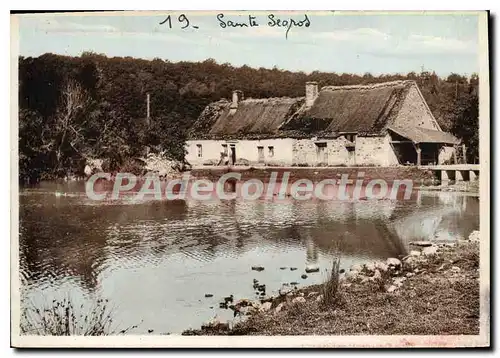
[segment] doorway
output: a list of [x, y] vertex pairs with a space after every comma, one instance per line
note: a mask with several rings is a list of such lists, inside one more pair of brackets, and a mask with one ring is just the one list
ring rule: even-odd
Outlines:
[[326, 148], [327, 150], [327, 143], [325, 142], [322, 142], [318, 143], [314, 143], [316, 144], [317, 158], [317, 163], [320, 164], [325, 164], [325, 166], [328, 162], [328, 154]]
[[236, 161], [236, 151], [235, 144], [230, 144], [230, 159], [231, 165], [235, 165]]

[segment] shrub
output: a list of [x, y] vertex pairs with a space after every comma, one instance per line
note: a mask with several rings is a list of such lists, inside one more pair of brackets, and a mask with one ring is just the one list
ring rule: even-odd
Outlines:
[[340, 278], [340, 260], [337, 256], [333, 261], [331, 271], [327, 279], [323, 284], [321, 289], [323, 296], [323, 303], [326, 305], [334, 305], [338, 302], [339, 298]]
[[21, 316], [20, 325], [21, 334], [28, 335], [37, 335], [70, 336], [74, 335], [93, 336], [123, 334], [138, 326], [133, 326], [121, 330], [117, 330], [112, 327], [113, 320], [112, 318], [113, 310], [108, 307], [108, 300], [98, 299], [89, 310], [85, 310], [83, 303], [77, 310], [69, 297], [62, 300], [54, 300], [43, 307], [37, 307], [33, 304], [23, 307]]

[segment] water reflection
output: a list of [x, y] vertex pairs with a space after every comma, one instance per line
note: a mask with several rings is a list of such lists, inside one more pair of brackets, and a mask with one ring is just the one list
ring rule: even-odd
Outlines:
[[[23, 294], [35, 301], [73, 292], [83, 300], [98, 296], [118, 302], [120, 321], [125, 326], [144, 321], [140, 333], [152, 328], [157, 332], [178, 332], [190, 326], [195, 327], [215, 314], [231, 317], [230, 312], [218, 311], [217, 298], [233, 294], [237, 297], [252, 297], [254, 293], [251, 284], [255, 277], [266, 284], [271, 295], [285, 282], [319, 283], [324, 277], [324, 270], [330, 267], [333, 253], [340, 249], [342, 267], [367, 260], [383, 259], [407, 254], [409, 241], [421, 239], [451, 240], [466, 236], [479, 225], [479, 202], [477, 198], [446, 192], [421, 193], [411, 201], [298, 201], [290, 199], [278, 202], [232, 200], [228, 201], [148, 201], [134, 205], [119, 202], [93, 203], [86, 199], [82, 185], [71, 183], [56, 189], [69, 195], [54, 196], [55, 187], [51, 184], [23, 191], [20, 197], [20, 259]], [[311, 274], [306, 281], [299, 279], [306, 265], [318, 265], [322, 272]], [[251, 265], [263, 265], [266, 269], [258, 274], [250, 270]], [[206, 292], [215, 294], [212, 301], [203, 297]], [[299, 267], [297, 271], [279, 269], [292, 266]]]

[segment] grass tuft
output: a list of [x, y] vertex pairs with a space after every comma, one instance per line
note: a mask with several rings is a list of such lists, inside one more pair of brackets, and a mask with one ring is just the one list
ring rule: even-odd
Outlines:
[[23, 306], [20, 323], [21, 334], [26, 335], [65, 336], [96, 336], [124, 334], [137, 327], [136, 325], [120, 330], [116, 330], [113, 326], [113, 317], [114, 311], [109, 305], [107, 299], [99, 299], [93, 303], [90, 309], [85, 309], [83, 304], [76, 307], [70, 298], [65, 298], [61, 300], [54, 299], [49, 303], [41, 306], [30, 303]]
[[338, 303], [339, 299], [340, 279], [340, 260], [337, 256], [332, 263], [332, 268], [327, 279], [321, 287], [323, 296], [323, 301], [322, 301], [325, 305], [332, 306]]

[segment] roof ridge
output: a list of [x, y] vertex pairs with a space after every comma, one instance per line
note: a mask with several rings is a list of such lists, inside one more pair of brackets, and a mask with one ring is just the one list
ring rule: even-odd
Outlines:
[[259, 103], [257, 102], [277, 101], [282, 101], [286, 100], [293, 101], [298, 101], [305, 98], [306, 97], [290, 97], [284, 96], [282, 97], [273, 97], [255, 98], [249, 97], [242, 100], [239, 102], [254, 102]]
[[373, 89], [385, 87], [390, 87], [399, 85], [403, 85], [416, 84], [415, 80], [398, 80], [394, 81], [384, 82], [379, 83], [365, 84], [352, 85], [348, 85], [334, 86], [336, 85], [328, 86], [321, 87], [321, 91], [326, 90], [338, 90], [361, 89]]

